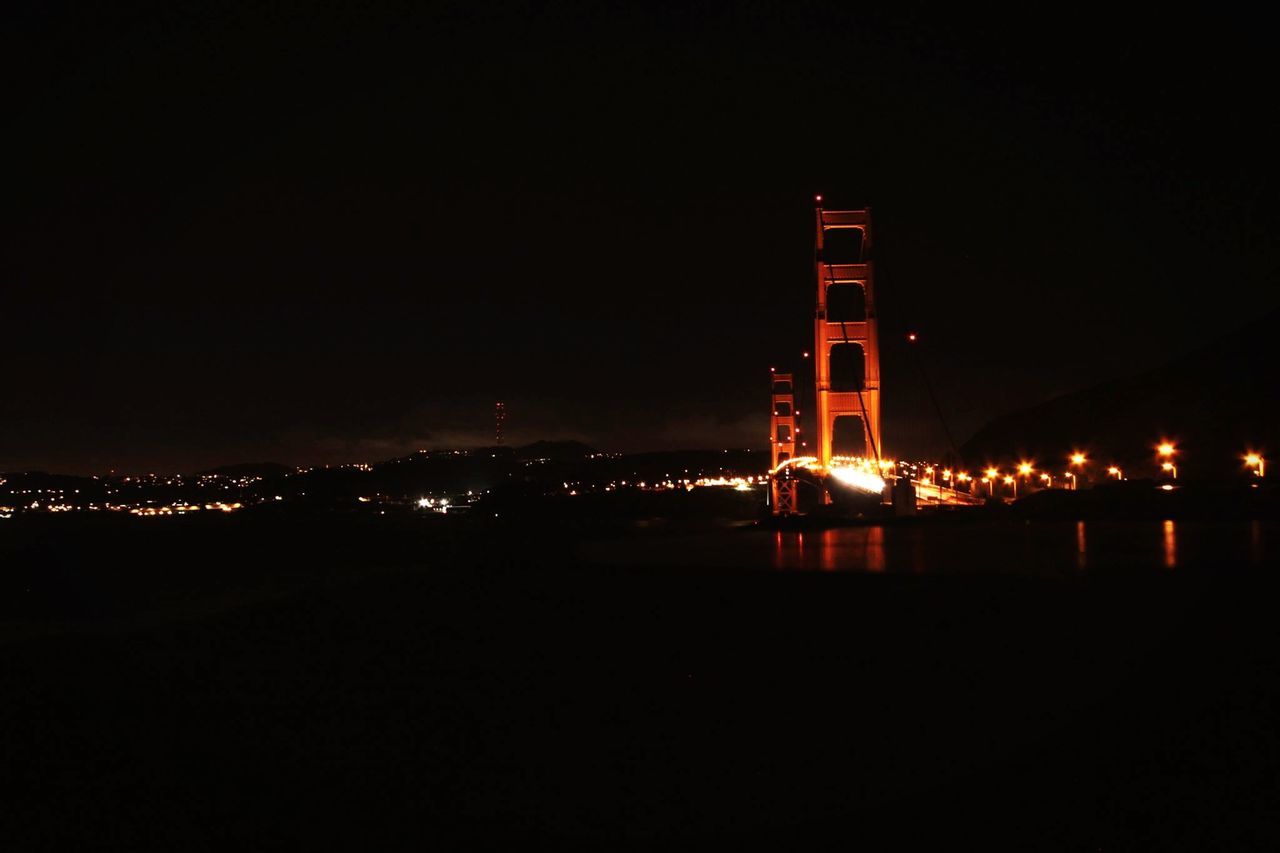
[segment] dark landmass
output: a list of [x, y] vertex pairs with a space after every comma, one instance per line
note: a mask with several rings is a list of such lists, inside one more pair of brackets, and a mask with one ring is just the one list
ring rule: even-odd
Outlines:
[[221, 466], [196, 473], [194, 477], [210, 476], [234, 478], [249, 477], [255, 477], [263, 479], [279, 479], [290, 475], [296, 472], [295, 468], [283, 464], [268, 462], [259, 462], [255, 463], [243, 463]]
[[363, 497], [405, 502], [427, 495], [479, 495], [489, 492], [517, 492], [530, 495], [580, 493], [677, 481], [730, 476], [758, 476], [768, 471], [768, 452], [749, 450], [688, 450], [623, 455], [602, 453], [578, 442], [540, 442], [517, 448], [501, 446], [423, 452], [375, 463], [296, 469], [270, 463], [232, 465], [187, 475], [171, 474], [74, 476], [36, 472], [0, 473], [0, 507], [46, 511], [50, 503], [76, 510], [105, 504], [136, 506], [238, 501], [248, 505], [277, 500], [313, 506], [350, 507]]
[[1201, 519], [1231, 520], [1273, 518], [1280, 517], [1280, 487], [1273, 481], [1223, 483], [1211, 481], [1178, 486], [1165, 491], [1150, 479], [1102, 482], [1092, 488], [1079, 490], [1049, 489], [1039, 491], [1019, 499], [1006, 508], [998, 505], [986, 508], [987, 512], [1006, 512], [1030, 519], [1045, 520], [1110, 519], [1119, 521]]
[[576, 461], [601, 455], [599, 451], [581, 442], [569, 440], [552, 441], [548, 440], [541, 440], [515, 449], [516, 457], [521, 460], [530, 459], [553, 459], [559, 461]]
[[[1166, 437], [1178, 443], [1179, 478], [1214, 479], [1243, 476], [1241, 457], [1247, 451], [1280, 451], [1280, 361], [1273, 356], [1273, 341], [1280, 324], [1280, 312], [1272, 311], [1162, 367], [1095, 386], [996, 419], [965, 443], [960, 452], [970, 467], [1022, 459], [1041, 459], [1044, 465], [1061, 468], [1073, 450], [1086, 450], [1097, 463], [1114, 464], [1148, 477], [1155, 473], [1154, 445]], [[1117, 365], [1117, 373], [1124, 374], [1124, 365]]]

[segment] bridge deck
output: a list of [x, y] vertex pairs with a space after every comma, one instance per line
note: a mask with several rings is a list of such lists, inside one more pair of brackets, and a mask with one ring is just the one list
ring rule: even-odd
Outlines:
[[935, 484], [916, 480], [912, 480], [916, 495], [918, 505], [924, 506], [947, 505], [959, 505], [970, 506], [983, 504], [984, 500], [969, 493], [960, 491]]

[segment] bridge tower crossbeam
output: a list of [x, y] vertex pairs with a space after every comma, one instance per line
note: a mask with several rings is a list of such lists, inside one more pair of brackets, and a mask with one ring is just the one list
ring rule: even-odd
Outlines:
[[871, 210], [825, 210], [819, 205], [816, 210], [816, 308], [815, 312], [816, 452], [821, 465], [828, 468], [834, 455], [880, 459], [881, 453], [880, 377], [873, 266], [871, 259]]

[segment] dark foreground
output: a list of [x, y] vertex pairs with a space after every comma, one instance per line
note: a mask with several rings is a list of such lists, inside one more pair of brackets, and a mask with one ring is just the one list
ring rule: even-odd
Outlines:
[[645, 846], [691, 838], [785, 848], [829, 838], [877, 849], [1012, 847], [1023, 849], [1273, 849], [1280, 840], [1280, 695], [1276, 565], [1223, 565], [1186, 573], [1137, 571], [1054, 579], [1016, 573], [912, 576], [586, 566], [572, 534], [542, 530], [329, 519], [267, 523], [235, 520], [125, 530], [42, 527], [4, 532], [4, 629], [0, 639], [0, 739], [6, 795], [0, 814], [7, 849], [222, 849], [251, 846], [419, 847], [434, 842], [556, 841]]

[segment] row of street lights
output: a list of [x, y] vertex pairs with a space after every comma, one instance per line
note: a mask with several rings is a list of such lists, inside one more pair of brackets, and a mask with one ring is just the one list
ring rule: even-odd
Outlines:
[[[1017, 498], [1018, 478], [1024, 478], [1029, 485], [1036, 473], [1033, 463], [1023, 461], [1017, 465], [1017, 476], [1002, 473], [998, 468], [992, 467], [985, 469], [980, 482], [988, 487], [988, 492], [992, 497], [998, 482], [1012, 488], [1012, 497]], [[1176, 446], [1164, 440], [1155, 449], [1162, 471], [1177, 479], [1177, 468], [1175, 457], [1178, 452]], [[1077, 451], [1068, 456], [1069, 467], [1064, 474], [1064, 478], [1069, 478], [1072, 491], [1078, 488], [1078, 475], [1089, 461], [1084, 453]], [[1246, 465], [1254, 475], [1260, 478], [1265, 475], [1265, 460], [1260, 454], [1249, 452], [1243, 458]], [[1123, 470], [1112, 464], [1106, 469], [1108, 476], [1120, 480], [1125, 479]], [[1046, 488], [1052, 488], [1053, 476], [1048, 472], [1038, 472], [1038, 478]], [[955, 483], [969, 483], [973, 478], [965, 472], [954, 475]], [[941, 472], [949, 487], [953, 487], [953, 472], [948, 469]], [[928, 468], [931, 482], [934, 469]]]

